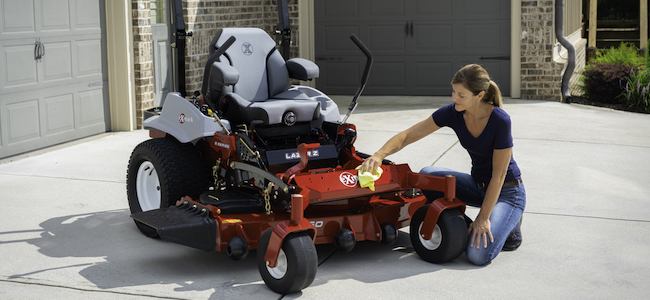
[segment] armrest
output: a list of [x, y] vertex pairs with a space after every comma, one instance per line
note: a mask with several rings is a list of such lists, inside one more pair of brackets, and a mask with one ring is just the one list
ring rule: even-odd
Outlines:
[[210, 76], [210, 80], [211, 86], [233, 85], [237, 83], [239, 78], [239, 74], [238, 70], [228, 64], [224, 62], [214, 62], [211, 67]]
[[293, 58], [286, 61], [286, 65], [289, 73], [289, 77], [294, 79], [306, 81], [319, 77], [319, 67], [313, 62], [306, 59], [298, 58]]

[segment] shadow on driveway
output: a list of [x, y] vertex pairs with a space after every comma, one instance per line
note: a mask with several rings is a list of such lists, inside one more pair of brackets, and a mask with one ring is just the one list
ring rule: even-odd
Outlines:
[[[206, 252], [143, 236], [130, 219], [128, 210], [119, 210], [66, 216], [53, 218], [41, 223], [42, 231], [40, 238], [3, 243], [25, 242], [37, 246], [40, 253], [52, 258], [73, 257], [102, 257], [106, 262], [76, 264], [37, 270], [22, 274], [14, 274], [11, 278], [19, 278], [60, 269], [85, 267], [78, 273], [100, 289], [116, 289], [136, 286], [138, 291], [152, 291], [169, 290], [169, 287], [161, 288], [156, 286], [171, 285], [174, 292], [197, 292], [201, 295], [210, 293], [212, 298], [237, 297], [275, 299], [280, 297], [265, 286], [258, 272], [255, 260], [256, 251], [252, 250], [246, 259], [238, 262], [232, 260], [224, 253]], [[413, 250], [407, 233], [401, 231], [397, 241], [389, 246], [374, 242], [358, 242], [354, 250], [349, 253], [338, 252], [333, 245], [317, 245], [320, 266], [312, 286], [324, 284], [331, 280], [352, 279], [367, 283], [376, 283], [433, 272], [443, 269], [476, 269], [467, 260], [465, 255], [450, 263], [439, 265], [430, 264], [421, 260]], [[197, 294], [191, 293], [168, 296], [183, 298]]]

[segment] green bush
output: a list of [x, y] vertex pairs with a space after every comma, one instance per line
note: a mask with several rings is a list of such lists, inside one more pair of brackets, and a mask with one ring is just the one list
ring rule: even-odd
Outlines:
[[596, 63], [590, 63], [588, 68], [583, 71], [582, 89], [586, 96], [591, 100], [596, 102], [616, 104], [622, 102], [617, 99], [624, 99], [623, 91], [625, 84], [633, 72], [633, 67], [623, 64], [616, 64], [610, 63], [598, 62]]
[[[591, 100], [596, 102], [607, 103], [631, 102], [637, 103], [636, 86], [644, 81], [639, 77], [632, 84], [631, 78], [641, 71], [645, 72], [645, 67], [650, 60], [647, 49], [644, 56], [640, 56], [635, 46], [627, 43], [621, 43], [618, 48], [612, 47], [606, 50], [598, 50], [595, 58], [587, 64], [580, 78], [580, 83], [579, 88], [583, 94]], [[639, 93], [644, 89], [640, 88]]]
[[589, 63], [623, 64], [634, 67], [638, 67], [644, 65], [646, 61], [645, 57], [640, 56], [638, 50], [634, 45], [625, 42], [620, 44], [618, 48], [611, 47], [608, 49], [601, 49], [596, 52], [596, 57]]

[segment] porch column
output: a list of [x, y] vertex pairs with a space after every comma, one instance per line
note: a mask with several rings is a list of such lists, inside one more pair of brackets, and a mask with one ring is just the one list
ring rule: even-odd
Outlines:
[[647, 1], [645, 0], [640, 0], [640, 49], [644, 49], [647, 45], [648, 37], [648, 20], [647, 18], [648, 14], [648, 10]]

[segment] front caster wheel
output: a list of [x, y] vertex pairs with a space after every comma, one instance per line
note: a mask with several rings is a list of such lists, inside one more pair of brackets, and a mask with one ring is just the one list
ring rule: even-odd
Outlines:
[[428, 205], [418, 209], [412, 218], [410, 226], [410, 236], [412, 244], [416, 252], [423, 260], [434, 263], [444, 263], [455, 259], [461, 255], [465, 250], [467, 245], [467, 226], [463, 215], [456, 209], [449, 209], [445, 210], [441, 213], [431, 238], [427, 240], [420, 235], [420, 231], [429, 206]]
[[264, 281], [269, 288], [275, 292], [281, 294], [286, 294], [299, 291], [310, 285], [313, 281], [316, 274], [318, 263], [318, 258], [314, 243], [307, 232], [300, 232], [290, 234], [285, 238], [277, 260], [276, 267], [272, 268], [268, 267], [264, 258], [273, 229], [268, 229], [261, 237], [259, 241], [257, 253], [257, 263], [259, 271]]

